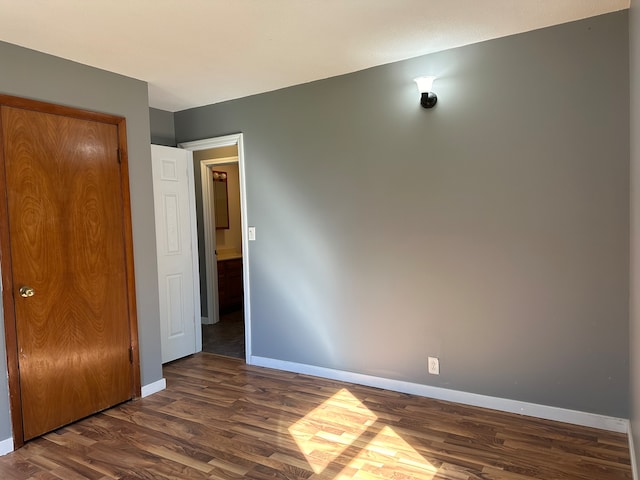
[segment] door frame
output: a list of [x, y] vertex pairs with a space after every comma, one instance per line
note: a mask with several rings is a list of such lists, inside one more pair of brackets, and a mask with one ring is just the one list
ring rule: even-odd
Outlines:
[[[124, 239], [124, 248], [130, 337], [132, 380], [130, 392], [132, 398], [141, 397], [141, 386], [139, 348], [133, 253], [133, 241], [129, 184], [128, 156], [125, 118], [113, 115], [94, 112], [27, 99], [0, 94], [0, 107], [5, 106], [114, 125], [117, 127], [122, 199]], [[10, 406], [14, 449], [24, 445], [23, 415], [20, 388], [19, 363], [13, 278], [9, 229], [7, 189], [5, 167], [4, 149], [0, 147], [0, 262], [2, 286], [2, 304], [4, 316], [4, 326]], [[0, 135], [2, 131], [0, 123]]]
[[[197, 151], [230, 146], [237, 146], [239, 177], [241, 216], [243, 267], [244, 314], [245, 334], [245, 362], [250, 365], [251, 353], [251, 322], [249, 241], [247, 233], [248, 225], [246, 190], [245, 162], [242, 133], [204, 139], [195, 141], [179, 143], [177, 147], [192, 151]], [[213, 183], [209, 181], [209, 167], [222, 159], [200, 161], [200, 177], [202, 188], [202, 196], [205, 245], [205, 257], [207, 289], [207, 311], [209, 319], [218, 319], [217, 264], [215, 253], [215, 225], [212, 206], [213, 190]]]

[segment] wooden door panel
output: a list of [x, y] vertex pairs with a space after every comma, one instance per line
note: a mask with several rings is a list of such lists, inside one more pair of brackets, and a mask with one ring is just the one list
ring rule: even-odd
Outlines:
[[[128, 308], [123, 197], [118, 159], [118, 128], [111, 124], [2, 106], [2, 120], [10, 238], [24, 436], [26, 440], [131, 398], [132, 378], [129, 348], [131, 344]], [[33, 286], [35, 296], [22, 298], [18, 292], [22, 285]]]

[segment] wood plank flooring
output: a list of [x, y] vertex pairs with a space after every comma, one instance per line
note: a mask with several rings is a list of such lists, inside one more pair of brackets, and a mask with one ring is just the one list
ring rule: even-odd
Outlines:
[[615, 480], [632, 478], [626, 435], [525, 417], [311, 377], [245, 365], [241, 360], [203, 353], [164, 366], [167, 389], [152, 396], [129, 402], [49, 434], [0, 459], [0, 480], [210, 479], [252, 479], [481, 480]]

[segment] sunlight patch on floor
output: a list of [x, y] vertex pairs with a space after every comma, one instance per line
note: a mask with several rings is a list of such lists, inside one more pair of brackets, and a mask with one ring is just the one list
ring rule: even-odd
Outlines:
[[329, 467], [337, 472], [335, 479], [351, 479], [392, 478], [396, 472], [402, 472], [404, 478], [414, 478], [424, 480], [431, 480], [439, 470], [425, 459], [390, 427], [378, 422], [378, 417], [346, 389], [342, 389], [329, 399], [289, 427], [289, 431], [301, 451], [316, 474], [322, 473]]
[[378, 418], [345, 388], [335, 394], [289, 428], [289, 432], [295, 440], [300, 450], [304, 454], [313, 470], [317, 474], [322, 472], [329, 465], [337, 460], [345, 450], [365, 432]]
[[395, 478], [400, 471], [403, 479], [409, 479], [432, 480], [439, 470], [425, 459], [408, 443], [401, 438], [391, 427], [385, 426], [356, 456], [340, 474], [336, 476], [336, 480], [356, 479], [361, 480], [375, 478]]

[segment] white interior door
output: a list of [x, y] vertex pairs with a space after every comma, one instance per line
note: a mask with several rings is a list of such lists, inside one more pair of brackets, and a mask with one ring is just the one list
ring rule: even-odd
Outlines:
[[155, 214], [161, 333], [162, 362], [165, 363], [194, 353], [202, 349], [200, 318], [199, 272], [197, 257], [197, 235], [195, 215], [195, 200], [192, 152], [186, 150], [155, 145], [151, 145]]

